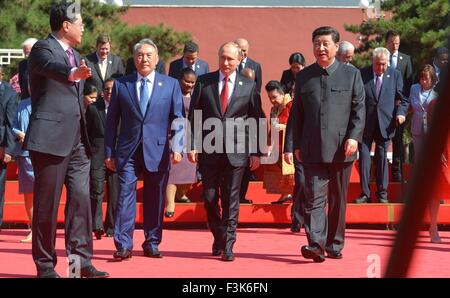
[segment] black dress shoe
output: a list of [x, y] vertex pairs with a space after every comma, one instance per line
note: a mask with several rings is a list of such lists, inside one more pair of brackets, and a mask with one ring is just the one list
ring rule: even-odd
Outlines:
[[48, 269], [38, 270], [37, 274], [37, 278], [60, 278], [60, 277], [55, 271], [53, 268], [46, 268]]
[[389, 200], [386, 198], [378, 198], [378, 202], [381, 203], [389, 203]]
[[231, 252], [223, 252], [221, 259], [222, 261], [229, 262], [234, 261], [235, 258], [233, 252], [229, 251]]
[[291, 232], [295, 233], [299, 233], [301, 229], [301, 224], [297, 223], [298, 224], [292, 224], [290, 229], [291, 231]]
[[369, 203], [370, 202], [370, 198], [367, 196], [363, 194], [358, 198], [354, 200], [356, 201], [353, 201], [357, 204]]
[[323, 252], [322, 249], [316, 246], [308, 246], [304, 245], [306, 246], [302, 246], [301, 251], [303, 257], [307, 259], [311, 259], [315, 262], [320, 263], [325, 261], [325, 257]]
[[222, 254], [223, 250], [222, 248], [223, 246], [214, 241], [212, 247], [212, 256], [220, 256]]
[[125, 248], [123, 249], [117, 250], [113, 255], [113, 256], [115, 259], [126, 260], [131, 259], [132, 255], [132, 251]]
[[163, 256], [158, 249], [159, 248], [156, 248], [152, 249], [144, 249], [144, 256], [154, 258], [162, 258]]
[[243, 204], [253, 204], [253, 201], [246, 198], [242, 198], [241, 200], [240, 198], [240, 203]]
[[100, 271], [98, 271], [93, 265], [82, 268], [81, 267], [80, 273], [82, 278], [107, 278], [110, 276], [109, 273]]
[[164, 216], [168, 218], [172, 218], [174, 216], [174, 212], [170, 212], [166, 211], [164, 215]]
[[101, 230], [94, 230], [94, 234], [97, 240], [101, 240], [102, 236], [104, 233], [104, 231], [100, 229]]
[[327, 251], [327, 257], [333, 259], [342, 259], [343, 257], [342, 253], [339, 251]]

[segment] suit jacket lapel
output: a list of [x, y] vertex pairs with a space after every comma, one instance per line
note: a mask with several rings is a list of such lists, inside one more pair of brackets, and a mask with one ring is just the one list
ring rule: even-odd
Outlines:
[[98, 109], [97, 109], [101, 123], [102, 124], [101, 127], [105, 127], [105, 120], [106, 116], [105, 112], [106, 106], [103, 98], [99, 98]]
[[105, 74], [105, 78], [101, 80], [103, 81], [110, 77], [110, 76], [112, 69], [112, 59], [111, 55], [108, 55], [107, 58], [107, 64]]
[[160, 97], [159, 95], [161, 87], [163, 86], [164, 82], [163, 77], [158, 73], [154, 69], [155, 73], [155, 78], [153, 84], [152, 94], [151, 95], [147, 106], [146, 113], [144, 116], [144, 118], [151, 112], [151, 108], [155, 100], [156, 102]]
[[374, 75], [371, 67], [369, 72], [368, 70], [368, 77], [370, 78], [369, 85], [371, 89], [373, 96], [374, 100], [378, 102], [378, 98], [376, 94], [376, 90], [374, 80]]
[[55, 38], [51, 35], [49, 35], [48, 39], [52, 44], [53, 47], [62, 57], [67, 65], [70, 66], [70, 62], [67, 54], [62, 47]]
[[136, 85], [137, 83], [137, 72], [132, 79], [126, 82], [126, 87], [130, 95], [131, 100], [135, 107], [137, 113], [143, 118], [140, 110], [139, 101], [137, 97]]
[[219, 73], [219, 71], [217, 71], [215, 75], [215, 77], [216, 77], [211, 86], [213, 95], [213, 99], [215, 103], [215, 105], [217, 109], [218, 115], [220, 115], [223, 117], [223, 115], [221, 115], [221, 106], [220, 100], [219, 87], [218, 88], [220, 78]]

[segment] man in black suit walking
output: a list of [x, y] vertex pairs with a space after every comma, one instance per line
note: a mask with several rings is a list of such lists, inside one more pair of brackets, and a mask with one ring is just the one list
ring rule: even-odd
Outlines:
[[[114, 233], [114, 224], [116, 204], [118, 196], [119, 185], [117, 172], [111, 170], [105, 167], [105, 147], [104, 143], [105, 133], [105, 127], [107, 111], [110, 103], [114, 80], [113, 78], [109, 78], [103, 83], [102, 96], [98, 98], [96, 102], [88, 106], [86, 113], [86, 122], [88, 135], [92, 150], [91, 166], [90, 171], [90, 190], [93, 224], [93, 231], [97, 239], [101, 239], [102, 235], [106, 233], [106, 237], [112, 237]], [[102, 203], [105, 195], [104, 188], [105, 177], [106, 178], [108, 191], [108, 199], [105, 223], [103, 224]]]
[[85, 57], [87, 66], [92, 69], [92, 76], [85, 81], [95, 86], [98, 90], [102, 90], [104, 82], [109, 78], [116, 78], [120, 77], [124, 75], [125, 71], [122, 59], [118, 56], [110, 53], [111, 49], [111, 38], [105, 34], [98, 37], [96, 43], [96, 52], [90, 54]]
[[[388, 66], [389, 56], [389, 51], [385, 48], [381, 47], [374, 49], [372, 57], [372, 65], [361, 70], [361, 75], [363, 80], [365, 92], [366, 120], [362, 143], [359, 144], [359, 156], [361, 188], [362, 192], [356, 203], [367, 203], [370, 199], [370, 189], [369, 185], [370, 177], [371, 160], [370, 153], [373, 140], [376, 144], [375, 155], [375, 171], [377, 191], [376, 196], [379, 203], [389, 203], [387, 191], [388, 183], [388, 170], [387, 151], [390, 140], [395, 135], [396, 127], [404, 122], [408, 107], [408, 100], [403, 94], [403, 82], [401, 74], [398, 70]], [[396, 104], [397, 100], [401, 103], [397, 106]]]
[[6, 179], [7, 165], [11, 160], [15, 145], [15, 137], [12, 130], [13, 122], [14, 121], [17, 107], [17, 94], [8, 83], [2, 81], [3, 77], [3, 69], [0, 64], [0, 230], [3, 222], [3, 215], [4, 199]]
[[182, 69], [188, 67], [192, 69], [195, 73], [197, 77], [204, 74], [209, 73], [209, 66], [207, 62], [202, 60], [198, 58], [199, 50], [199, 46], [193, 42], [189, 42], [185, 44], [182, 57], [178, 59], [171, 62], [169, 68], [169, 76], [178, 79]]
[[[389, 66], [400, 71], [403, 84], [402, 92], [408, 99], [411, 86], [413, 82], [413, 70], [411, 57], [403, 53], [399, 52], [400, 40], [400, 35], [397, 31], [389, 30], [385, 36], [386, 48], [390, 51]], [[392, 169], [391, 167], [392, 179], [395, 182], [401, 182], [403, 178], [402, 175], [401, 162], [404, 161], [403, 135], [404, 125], [399, 125], [392, 139]], [[400, 100], [396, 100], [396, 105], [400, 106]]]
[[[188, 158], [193, 162], [198, 162], [202, 168], [203, 180], [203, 191], [202, 195], [207, 213], [208, 224], [214, 237], [214, 242], [212, 248], [212, 255], [217, 256], [223, 252], [222, 261], [234, 261], [233, 247], [236, 240], [236, 230], [238, 222], [240, 187], [245, 168], [256, 169], [260, 163], [260, 153], [253, 147], [247, 148], [246, 143], [256, 144], [257, 131], [253, 131], [244, 123], [239, 121], [257, 121], [262, 116], [260, 99], [254, 82], [249, 80], [236, 71], [239, 61], [239, 46], [231, 41], [221, 46], [219, 50], [219, 70], [202, 76], [198, 80], [192, 96], [189, 119], [194, 132], [192, 144], [194, 149], [189, 153]], [[204, 122], [214, 121], [219, 127], [214, 129], [194, 129], [200, 124], [203, 128]], [[222, 211], [221, 215], [218, 201], [220, 188], [220, 194]], [[209, 143], [210, 139], [210, 133], [215, 135], [214, 142]], [[236, 120], [237, 126], [237, 133], [235, 133], [235, 126], [230, 127]], [[201, 116], [195, 114], [201, 112]], [[206, 137], [202, 138], [201, 134]]]
[[73, 47], [80, 44], [84, 27], [76, 3], [61, 2], [52, 6], [50, 14], [50, 22], [52, 33], [44, 40], [38, 41], [32, 49], [29, 59], [29, 67], [32, 108], [29, 125], [24, 142], [24, 148], [30, 151], [35, 176], [32, 233], [33, 231], [32, 253], [37, 269], [37, 277], [58, 278], [59, 276], [54, 270], [57, 260], [55, 246], [58, 208], [63, 185], [66, 185], [67, 193], [65, 212], [65, 238], [67, 255], [72, 256], [80, 270], [81, 277], [109, 277], [108, 273], [96, 270], [91, 261], [93, 252], [92, 235], [92, 222], [89, 192], [90, 147], [87, 135], [82, 105], [82, 92], [85, 79], [91, 76], [91, 70]]
[[[339, 34], [333, 27], [322, 27], [315, 29], [312, 35], [314, 54], [317, 62], [307, 67], [297, 74], [296, 80], [295, 98], [288, 123], [286, 136], [293, 138], [295, 158], [303, 163], [305, 179], [305, 204], [304, 208], [305, 228], [309, 244], [300, 248], [303, 256], [316, 262], [321, 262], [325, 260], [324, 251], [326, 250], [329, 258], [341, 259], [344, 245], [346, 202], [351, 171], [353, 162], [356, 158], [357, 146], [362, 137], [365, 119], [364, 90], [360, 72], [354, 67], [342, 64], [335, 57], [338, 48]], [[325, 210], [327, 198], [329, 203], [328, 216]]]

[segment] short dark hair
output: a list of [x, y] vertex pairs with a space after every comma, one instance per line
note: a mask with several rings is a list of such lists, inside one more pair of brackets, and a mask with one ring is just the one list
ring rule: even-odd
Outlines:
[[265, 90], [268, 92], [274, 91], [275, 90], [279, 92], [280, 94], [284, 94], [283, 88], [281, 86], [280, 82], [275, 80], [270, 80], [265, 86]]
[[116, 81], [115, 80], [114, 77], [110, 77], [108, 78], [104, 81], [102, 85], [102, 89], [104, 89], [107, 83], [112, 82]]
[[179, 75], [178, 78], [180, 80], [186, 75], [194, 74], [192, 75], [196, 76], [196, 74], [193, 69], [189, 67], [186, 67], [181, 70]]
[[312, 34], [312, 40], [313, 42], [316, 36], [331, 35], [332, 39], [334, 43], [338, 43], [340, 38], [339, 32], [334, 28], [330, 26], [323, 26], [314, 30]]
[[435, 49], [435, 53], [434, 57], [437, 57], [443, 54], [449, 54], [449, 52], [448, 48], [447, 48], [443, 46], [439, 47]]
[[385, 42], [387, 42], [390, 37], [400, 36], [400, 33], [398, 31], [394, 30], [388, 30], [386, 34], [385, 35]]
[[304, 57], [300, 52], [296, 52], [292, 54], [291, 54], [289, 58], [289, 63], [290, 65], [295, 62], [301, 64], [303, 66], [305, 66], [306, 62]]
[[93, 84], [89, 83], [85, 83], [83, 91], [83, 95], [85, 96], [90, 94], [96, 92], [98, 93], [98, 89]]
[[111, 43], [111, 39], [109, 35], [105, 34], [103, 34], [98, 36], [96, 42], [96, 46], [103, 44], [110, 43]]
[[68, 21], [72, 23], [76, 21], [76, 15], [72, 18], [69, 17], [69, 11], [71, 10], [70, 6], [75, 4], [75, 2], [71, 3], [71, 2], [62, 1], [52, 6], [50, 13], [50, 26], [52, 31], [55, 32], [60, 30], [62, 26], [63, 22]]
[[196, 43], [192, 42], [187, 42], [184, 47], [183, 53], [189, 52], [194, 53], [199, 51], [199, 47]]

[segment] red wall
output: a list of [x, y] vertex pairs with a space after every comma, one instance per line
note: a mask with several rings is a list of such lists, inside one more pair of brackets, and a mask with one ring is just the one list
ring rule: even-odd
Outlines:
[[[200, 46], [200, 58], [209, 62], [210, 70], [216, 70], [218, 65], [217, 50], [222, 43], [241, 37], [248, 39], [250, 44], [249, 57], [261, 63], [263, 70], [263, 84], [272, 79], [280, 80], [283, 69], [289, 68], [288, 59], [291, 52], [300, 51], [305, 57], [308, 65], [315, 61], [312, 52], [311, 34], [314, 29], [320, 26], [329, 25], [338, 29], [341, 34], [341, 40], [348, 40], [357, 45], [357, 41], [354, 35], [344, 30], [343, 24], [359, 24], [363, 19], [363, 14], [360, 9], [352, 8], [219, 8], [172, 8], [132, 7], [123, 18], [129, 25], [145, 24], [153, 25], [163, 23], [177, 31], [190, 31], [194, 39]], [[263, 90], [263, 105], [266, 112], [270, 110], [270, 104]]]

